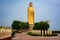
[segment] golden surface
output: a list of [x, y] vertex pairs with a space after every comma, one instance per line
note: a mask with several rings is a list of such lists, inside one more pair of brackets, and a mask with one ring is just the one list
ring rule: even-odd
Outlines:
[[29, 4], [28, 13], [28, 23], [30, 24], [34, 24], [34, 8], [33, 8], [31, 3]]

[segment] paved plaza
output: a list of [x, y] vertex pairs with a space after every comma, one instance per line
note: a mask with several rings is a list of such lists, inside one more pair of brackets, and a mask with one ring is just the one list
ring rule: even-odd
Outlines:
[[32, 36], [28, 35], [25, 33], [16, 33], [15, 37], [12, 38], [12, 40], [60, 40], [60, 34], [57, 35], [59, 36], [50, 37], [46, 37], [36, 36]]

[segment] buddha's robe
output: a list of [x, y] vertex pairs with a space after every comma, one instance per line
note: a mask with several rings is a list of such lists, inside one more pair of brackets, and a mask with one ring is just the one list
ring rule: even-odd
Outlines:
[[33, 7], [29, 7], [28, 10], [28, 23], [30, 24], [34, 24], [34, 8]]

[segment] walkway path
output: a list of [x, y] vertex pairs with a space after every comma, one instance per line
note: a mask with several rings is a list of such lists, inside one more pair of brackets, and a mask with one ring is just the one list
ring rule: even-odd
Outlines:
[[26, 33], [16, 33], [15, 37], [12, 38], [12, 40], [60, 40], [60, 34], [57, 35], [59, 36], [51, 37], [46, 37], [34, 36], [27, 35]]

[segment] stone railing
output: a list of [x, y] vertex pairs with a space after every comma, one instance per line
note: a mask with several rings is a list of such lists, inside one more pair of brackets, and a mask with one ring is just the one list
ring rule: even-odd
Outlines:
[[[41, 30], [32, 30], [30, 31], [34, 34], [41, 34]], [[48, 30], [46, 31], [45, 29], [45, 35], [48, 34], [52, 34], [52, 31]], [[44, 35], [44, 31], [42, 29], [42, 35]]]

